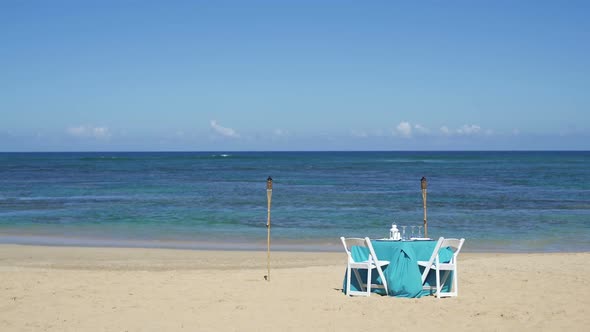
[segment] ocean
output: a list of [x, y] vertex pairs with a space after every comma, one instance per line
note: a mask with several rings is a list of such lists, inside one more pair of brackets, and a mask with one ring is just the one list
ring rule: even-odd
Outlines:
[[147, 247], [236, 250], [260, 250], [266, 248], [267, 193], [265, 180], [270, 176], [274, 179], [271, 210], [271, 241], [273, 250], [341, 250], [340, 236], [381, 238], [387, 236], [392, 223], [410, 227], [423, 224], [423, 207], [420, 179], [425, 176], [428, 182], [427, 205], [429, 237], [465, 237], [465, 251], [514, 252], [565, 252], [590, 251], [590, 152], [422, 152], [118, 152], [66, 153], [0, 153], [0, 243], [52, 245]]

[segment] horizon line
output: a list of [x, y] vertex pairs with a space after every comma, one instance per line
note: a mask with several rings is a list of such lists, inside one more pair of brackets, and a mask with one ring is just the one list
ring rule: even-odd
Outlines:
[[278, 153], [301, 152], [311, 153], [334, 152], [590, 152], [590, 150], [578, 149], [550, 149], [546, 150], [540, 149], [473, 149], [441, 150], [418, 149], [416, 150], [85, 150], [75, 150], [70, 151], [66, 150], [34, 151], [0, 151], [0, 153], [6, 154], [9, 153]]

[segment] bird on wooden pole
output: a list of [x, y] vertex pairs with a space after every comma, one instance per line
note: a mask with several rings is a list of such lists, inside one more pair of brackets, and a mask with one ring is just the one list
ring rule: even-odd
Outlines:
[[267, 193], [267, 202], [268, 206], [267, 213], [267, 225], [266, 223], [267, 231], [267, 274], [264, 278], [268, 281], [270, 281], [270, 240], [271, 218], [271, 207], [272, 193], [273, 179], [269, 176], [266, 183]]
[[424, 237], [428, 237], [427, 213], [427, 181], [425, 177], [421, 177], [421, 188], [423, 201], [424, 217], [423, 221], [424, 229]]

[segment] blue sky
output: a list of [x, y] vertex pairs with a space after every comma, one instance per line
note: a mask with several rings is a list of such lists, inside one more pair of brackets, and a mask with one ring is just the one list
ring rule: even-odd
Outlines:
[[0, 1], [0, 151], [321, 150], [463, 150], [590, 149], [590, 1], [141, 1]]

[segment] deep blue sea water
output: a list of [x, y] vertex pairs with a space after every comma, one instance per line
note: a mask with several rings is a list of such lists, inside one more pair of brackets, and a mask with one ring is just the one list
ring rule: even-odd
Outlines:
[[512, 251], [517, 252], [590, 251], [590, 152], [227, 152], [101, 153], [0, 153], [0, 243], [241, 249], [266, 249], [266, 219], [267, 215], [266, 178], [271, 175], [274, 180], [272, 203], [272, 244], [275, 249], [340, 250], [339, 236], [386, 237], [392, 222], [401, 225], [422, 225], [423, 213], [420, 179], [424, 175], [428, 181], [428, 216], [430, 237], [466, 237], [465, 249], [472, 251]]

